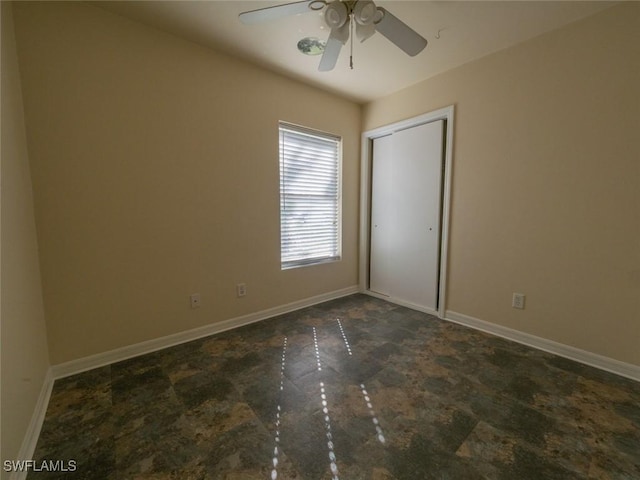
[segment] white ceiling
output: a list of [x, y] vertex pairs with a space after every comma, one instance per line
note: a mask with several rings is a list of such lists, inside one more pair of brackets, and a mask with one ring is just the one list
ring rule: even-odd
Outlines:
[[303, 55], [295, 48], [299, 39], [312, 35], [325, 41], [329, 34], [320, 14], [312, 12], [257, 25], [246, 26], [238, 21], [238, 14], [245, 11], [289, 2], [285, 1], [182, 1], [106, 1], [94, 2], [100, 7], [223, 52], [240, 57], [269, 69], [364, 103], [386, 95], [463, 64], [593, 14], [612, 5], [612, 1], [472, 1], [376, 0], [376, 5], [384, 7], [427, 39], [429, 44], [420, 54], [411, 58], [378, 33], [363, 43], [354, 42], [354, 70], [349, 69], [349, 48], [344, 46], [334, 71], [320, 73], [317, 68], [320, 57]]

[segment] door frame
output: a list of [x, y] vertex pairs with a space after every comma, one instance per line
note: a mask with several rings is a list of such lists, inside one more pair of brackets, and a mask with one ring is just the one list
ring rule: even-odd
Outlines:
[[[448, 253], [448, 244], [450, 221], [451, 186], [452, 168], [454, 120], [454, 105], [450, 106], [391, 124], [363, 132], [361, 139], [361, 170], [359, 256], [359, 288], [361, 292], [415, 309], [436, 315], [441, 318], [445, 317], [446, 305]], [[372, 164], [373, 140], [380, 137], [437, 120], [445, 120], [445, 136], [443, 162], [442, 209], [442, 225], [440, 235], [440, 253], [438, 291], [438, 310], [436, 311], [388, 297], [371, 291], [369, 287], [371, 196]]]

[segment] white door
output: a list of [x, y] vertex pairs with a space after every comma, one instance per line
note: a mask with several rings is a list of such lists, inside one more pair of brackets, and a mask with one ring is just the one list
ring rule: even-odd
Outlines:
[[392, 200], [393, 193], [392, 135], [374, 139], [373, 143], [372, 172], [372, 184], [371, 189], [373, 193], [371, 199], [371, 234], [370, 252], [371, 258], [369, 275], [370, 279], [370, 290], [388, 296], [393, 289], [393, 278], [389, 273], [393, 268], [393, 251], [395, 247], [395, 242], [393, 238], [394, 228], [392, 221], [395, 215], [396, 207]]
[[438, 308], [438, 287], [439, 271], [444, 121], [433, 122], [398, 131], [388, 136], [374, 139], [373, 144], [371, 215], [370, 277], [370, 290], [407, 303], [433, 310]]

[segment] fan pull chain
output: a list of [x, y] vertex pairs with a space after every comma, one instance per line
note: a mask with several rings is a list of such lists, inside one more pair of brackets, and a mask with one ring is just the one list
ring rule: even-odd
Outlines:
[[351, 14], [350, 17], [350, 69], [353, 70], [353, 47], [354, 27], [354, 21], [353, 14]]

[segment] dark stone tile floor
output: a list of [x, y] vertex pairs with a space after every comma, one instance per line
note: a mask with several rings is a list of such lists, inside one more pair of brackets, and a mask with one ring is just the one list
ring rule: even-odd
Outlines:
[[364, 295], [354, 295], [56, 381], [34, 459], [76, 460], [78, 469], [72, 473], [32, 472], [28, 478], [117, 479], [383, 479], [465, 479], [640, 479], [640, 384], [605, 372]]

